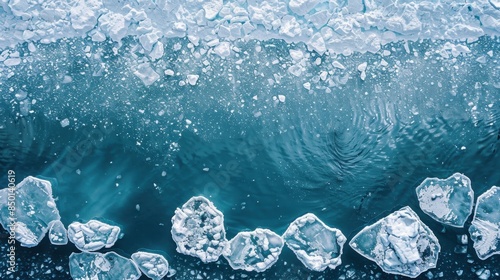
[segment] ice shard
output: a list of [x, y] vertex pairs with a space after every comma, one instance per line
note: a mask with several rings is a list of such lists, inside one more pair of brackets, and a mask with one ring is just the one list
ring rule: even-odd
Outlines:
[[81, 253], [72, 253], [69, 258], [70, 275], [75, 280], [92, 280], [96, 279], [103, 280], [136, 280], [140, 278], [142, 274], [136, 264], [131, 260], [122, 256], [121, 256], [114, 252], [109, 252], [105, 254], [88, 252], [83, 252]]
[[440, 248], [438, 240], [432, 231], [421, 221], [417, 215], [410, 207], [406, 206], [371, 225], [366, 227], [353, 237], [349, 244], [354, 250], [363, 256], [375, 262], [386, 273], [396, 274], [414, 278], [431, 268], [436, 267]]
[[168, 274], [169, 270], [169, 266], [168, 262], [165, 257], [159, 254], [140, 251], [132, 254], [131, 258], [138, 266], [141, 271], [148, 277], [154, 280], [160, 280], [164, 278]]
[[478, 197], [475, 210], [474, 216], [471, 227], [469, 229], [470, 236], [474, 243], [473, 246], [479, 258], [483, 260], [488, 258], [493, 255], [500, 254], [500, 187], [494, 186], [493, 187]]
[[433, 178], [426, 178], [416, 189], [420, 207], [422, 211], [437, 221], [443, 224], [455, 227], [463, 227], [465, 222], [472, 212], [473, 206], [474, 193], [472, 189], [470, 179], [461, 173], [456, 173], [445, 179]]
[[68, 243], [68, 239], [67, 232], [64, 226], [60, 220], [58, 220], [53, 222], [50, 226], [49, 233], [49, 239], [52, 245], [65, 245]]
[[330, 227], [325, 224], [314, 214], [308, 213], [298, 218], [292, 222], [284, 234], [283, 238], [286, 244], [295, 254], [304, 265], [308, 268], [315, 271], [323, 271], [328, 267], [333, 269], [341, 264], [341, 257], [344, 243], [346, 242], [346, 238], [340, 230]]
[[85, 252], [96, 251], [104, 247], [108, 248], [112, 247], [118, 238], [120, 233], [120, 227], [107, 224], [97, 220], [91, 220], [84, 224], [79, 222], [75, 222], [71, 223], [68, 227], [68, 239], [80, 250]]

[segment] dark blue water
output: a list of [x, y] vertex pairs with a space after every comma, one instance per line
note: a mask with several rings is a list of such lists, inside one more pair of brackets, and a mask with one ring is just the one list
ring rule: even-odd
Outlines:
[[[233, 272], [224, 260], [206, 265], [193, 258], [179, 255], [170, 236], [171, 218], [176, 208], [195, 195], [205, 195], [224, 213], [227, 234], [230, 239], [240, 231], [264, 227], [281, 234], [295, 218], [308, 212], [314, 213], [327, 224], [340, 229], [349, 239], [363, 227], [408, 204], [436, 234], [442, 246], [438, 268], [431, 270], [435, 277], [442, 273], [442, 279], [469, 279], [481, 266], [500, 274], [497, 255], [480, 262], [470, 244], [466, 255], [453, 253], [457, 236], [467, 230], [444, 227], [427, 216], [419, 208], [414, 189], [427, 177], [445, 178], [456, 172], [462, 172], [471, 179], [476, 196], [500, 182], [500, 60], [486, 55], [489, 50], [500, 51], [499, 39], [484, 38], [468, 45], [472, 53], [447, 60], [436, 54], [444, 42], [410, 43], [411, 52], [407, 53], [401, 43], [385, 46], [393, 55], [383, 58], [391, 66], [381, 67], [379, 54], [358, 54], [348, 57], [322, 57], [312, 54], [301, 77], [292, 76], [287, 70], [291, 63], [288, 53], [289, 48], [306, 48], [277, 41], [240, 43], [240, 48], [247, 53], [225, 60], [212, 56], [196, 60], [190, 52], [172, 51], [173, 43], [188, 44], [183, 40], [172, 39], [166, 47], [171, 53], [153, 66], [160, 71], [171, 69], [180, 75], [165, 77], [148, 88], [130, 72], [134, 42], [128, 42], [114, 54], [111, 45], [94, 43], [79, 39], [38, 46], [37, 55], [16, 70], [17, 74], [1, 81], [2, 102], [0, 111], [1, 177], [4, 182], [9, 168], [15, 170], [19, 181], [30, 174], [54, 178], [53, 192], [64, 224], [98, 217], [120, 225], [125, 236], [111, 249], [128, 256], [142, 247], [165, 252], [172, 267], [177, 270], [176, 279], [195, 279], [199, 273], [204, 279], [241, 278], [243, 274], [256, 279], [340, 279], [365, 279], [370, 275], [383, 279], [401, 279], [384, 273], [345, 245], [342, 266], [336, 270], [314, 273], [304, 268], [290, 250], [284, 249], [279, 262], [263, 274]], [[67, 258], [74, 247], [55, 248], [46, 242], [33, 249], [19, 249], [20, 271], [35, 273], [32, 279], [68, 279]], [[23, 117], [14, 95], [20, 90], [27, 91], [32, 111]], [[197, 86], [180, 86], [178, 82], [191, 73], [201, 74]], [[368, 61], [367, 79], [361, 81], [356, 66]], [[331, 71], [331, 83], [319, 79], [320, 71]], [[345, 65], [347, 70], [334, 69], [331, 64], [335, 59]], [[279, 95], [286, 95], [285, 103], [274, 100]], [[67, 118], [70, 126], [61, 127], [60, 121]], [[487, 64], [476, 61], [481, 56], [487, 56]], [[72, 77], [72, 83], [62, 83], [67, 75]], [[311, 91], [304, 88], [304, 82], [311, 82]], [[92, 55], [86, 55], [84, 48], [89, 45]], [[457, 276], [456, 270], [464, 270], [463, 277]], [[320, 57], [321, 65], [314, 63]]]

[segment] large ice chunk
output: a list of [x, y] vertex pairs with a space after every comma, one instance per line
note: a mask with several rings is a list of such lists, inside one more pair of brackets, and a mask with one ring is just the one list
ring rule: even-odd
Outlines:
[[65, 245], [68, 243], [68, 239], [67, 232], [63, 224], [60, 220], [58, 220], [53, 222], [50, 226], [49, 233], [49, 239], [52, 245]]
[[416, 191], [420, 206], [423, 212], [427, 214], [435, 220], [444, 224], [455, 227], [463, 227], [465, 222], [472, 212], [474, 193], [472, 189], [470, 179], [461, 173], [456, 173], [445, 179], [433, 178], [426, 178], [416, 189]]
[[267, 229], [256, 228], [256, 230], [249, 232], [240, 232], [230, 241], [224, 251], [224, 256], [228, 261], [230, 265], [233, 269], [242, 269], [248, 271], [253, 271], [260, 272], [264, 271], [276, 263], [284, 245], [282, 237]]
[[68, 237], [71, 242], [75, 244], [78, 249], [85, 252], [94, 251], [98, 250], [104, 247], [108, 248], [112, 247], [118, 238], [120, 233], [120, 227], [107, 224], [97, 220], [91, 220], [84, 224], [79, 222], [75, 222], [71, 223], [68, 227]]
[[488, 258], [493, 255], [500, 254], [500, 187], [494, 186], [493, 187], [478, 197], [473, 220], [469, 231], [471, 238], [474, 242], [474, 247], [479, 258], [483, 260]]
[[136, 263], [141, 271], [148, 277], [154, 280], [160, 280], [168, 274], [169, 270], [169, 266], [168, 262], [165, 257], [159, 254], [152, 253], [140, 251], [135, 253], [131, 255], [132, 260]]
[[340, 230], [329, 227], [313, 214], [309, 213], [298, 218], [290, 224], [283, 236], [287, 246], [292, 250], [303, 264], [309, 269], [317, 271], [322, 271], [329, 267], [333, 269], [341, 264], [341, 257], [343, 248], [346, 238]]
[[135, 263], [129, 259], [121, 256], [114, 252], [109, 252], [105, 254], [97, 253], [81, 252], [83, 253], [72, 253], [69, 258], [70, 275], [75, 280], [92, 280], [96, 279], [117, 280], [135, 280], [141, 278], [141, 272]]
[[375, 262], [387, 273], [397, 274], [414, 278], [431, 268], [435, 268], [440, 250], [440, 246], [436, 237], [430, 229], [423, 223], [422, 223], [417, 215], [410, 207], [406, 206], [371, 225], [366, 227], [353, 237], [349, 244], [352, 248], [363, 256]]
[[[28, 176], [14, 187], [0, 190], [0, 222], [5, 229], [10, 229], [12, 225], [15, 225], [15, 239], [24, 247], [33, 247], [39, 244], [48, 231], [49, 226], [52, 222], [60, 220], [60, 216], [54, 200], [52, 196], [52, 189], [49, 181], [30, 176]], [[11, 205], [14, 201], [14, 206]]]
[[223, 213], [216, 209], [212, 202], [202, 196], [197, 196], [188, 200], [182, 207], [175, 210], [175, 214], [172, 218], [172, 237], [177, 245], [177, 251], [180, 253], [200, 258], [204, 263], [217, 261], [221, 254], [227, 242], [223, 223], [224, 219]]

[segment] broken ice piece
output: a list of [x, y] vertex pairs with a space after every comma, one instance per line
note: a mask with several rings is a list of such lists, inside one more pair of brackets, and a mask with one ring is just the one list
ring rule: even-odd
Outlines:
[[366, 258], [375, 262], [386, 273], [396, 274], [414, 278], [431, 268], [436, 267], [440, 248], [438, 240], [432, 231], [421, 221], [417, 215], [410, 207], [406, 206], [371, 225], [366, 227], [353, 237], [349, 244], [354, 250]]
[[24, 247], [33, 247], [39, 244], [48, 231], [49, 226], [52, 222], [60, 220], [60, 216], [54, 200], [52, 196], [52, 187], [49, 181], [30, 176], [28, 176], [14, 187], [0, 190], [0, 222], [5, 229], [8, 229], [11, 222], [11, 214], [7, 203], [15, 196], [16, 206], [13, 213], [16, 218], [15, 227], [15, 239]]
[[224, 256], [228, 261], [230, 265], [233, 269], [241, 269], [249, 271], [263, 272], [277, 262], [278, 259], [284, 244], [282, 237], [267, 229], [256, 228], [256, 230], [249, 232], [240, 232], [231, 240], [229, 242], [224, 251]]
[[161, 77], [159, 76], [148, 63], [142, 63], [138, 65], [133, 73], [139, 78], [141, 79], [145, 86], [149, 86], [151, 85]]
[[80, 250], [85, 252], [94, 251], [98, 250], [104, 247], [108, 248], [112, 247], [118, 238], [120, 233], [120, 227], [111, 225], [101, 222], [97, 220], [91, 220], [84, 224], [79, 222], [75, 222], [71, 223], [68, 227], [68, 239]]
[[52, 245], [65, 245], [68, 243], [68, 239], [67, 232], [63, 224], [60, 220], [58, 220], [51, 223], [49, 231], [49, 239]]
[[169, 270], [169, 266], [168, 262], [165, 257], [159, 254], [152, 253], [140, 251], [132, 254], [131, 258], [138, 266], [141, 271], [148, 277], [154, 280], [160, 280], [164, 278], [168, 274]]
[[475, 210], [474, 216], [471, 227], [469, 229], [470, 236], [474, 243], [473, 246], [478, 256], [482, 260], [484, 260], [495, 254], [500, 254], [500, 187], [494, 186], [493, 187], [478, 197]]
[[140, 278], [142, 274], [135, 263], [129, 259], [121, 256], [114, 252], [109, 252], [105, 254], [97, 253], [81, 252], [83, 253], [72, 253], [69, 258], [69, 265], [71, 277], [76, 280], [104, 279], [111, 280], [136, 280]]
[[341, 257], [343, 248], [346, 238], [340, 230], [329, 227], [313, 214], [309, 213], [298, 218], [290, 224], [283, 236], [286, 244], [295, 254], [304, 265], [308, 268], [315, 271], [322, 271], [329, 267], [333, 269], [341, 264]]
[[456, 173], [445, 179], [431, 178], [425, 179], [416, 189], [420, 207], [422, 211], [437, 221], [446, 225], [457, 227], [463, 227], [465, 222], [472, 212], [474, 193], [472, 189], [470, 179], [461, 173]]
[[172, 218], [172, 237], [177, 246], [177, 251], [180, 253], [200, 258], [204, 263], [217, 261], [221, 254], [227, 241], [223, 224], [224, 218], [223, 214], [206, 198], [202, 196], [197, 196], [190, 199], [180, 208], [175, 209], [175, 214]]

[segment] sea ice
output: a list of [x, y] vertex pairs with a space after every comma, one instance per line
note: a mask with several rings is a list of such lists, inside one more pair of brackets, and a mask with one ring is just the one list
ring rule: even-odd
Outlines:
[[65, 245], [68, 243], [68, 239], [67, 232], [63, 224], [60, 220], [58, 220], [51, 223], [49, 231], [49, 239], [52, 245]]
[[375, 262], [381, 267], [384, 272], [415, 278], [422, 273], [436, 266], [440, 250], [440, 246], [436, 237], [430, 229], [423, 223], [422, 223], [417, 215], [410, 207], [406, 206], [371, 225], [366, 227], [353, 237], [349, 244], [353, 249], [363, 256]]
[[105, 254], [97, 253], [81, 252], [83, 253], [72, 253], [69, 258], [70, 275], [75, 280], [92, 280], [96, 279], [117, 280], [135, 280], [141, 278], [141, 272], [135, 263], [129, 259], [121, 256], [114, 252], [109, 252]]
[[167, 260], [162, 255], [153, 253], [139, 251], [133, 254], [132, 254], [131, 258], [138, 266], [141, 271], [148, 277], [155, 280], [160, 280], [168, 274], [169, 269], [169, 265]]
[[471, 227], [469, 229], [470, 236], [474, 243], [473, 246], [479, 258], [483, 260], [488, 258], [493, 255], [500, 254], [500, 187], [494, 186], [493, 187], [478, 197], [476, 205], [475, 212]]
[[149, 64], [150, 63], [142, 63], [137, 66], [135, 72], [134, 70], [134, 75], [141, 79], [144, 84], [144, 85], [149, 86], [151, 85], [161, 77], [153, 70]]
[[445, 179], [431, 178], [425, 179], [416, 189], [420, 207], [422, 211], [437, 221], [444, 224], [455, 227], [463, 227], [465, 222], [472, 212], [473, 208], [473, 199], [474, 195], [469, 178], [460, 173], [456, 173]]
[[221, 254], [227, 242], [225, 235], [225, 231], [223, 223], [224, 217], [222, 213], [207, 198], [200, 196], [190, 198], [181, 208], [175, 209], [175, 214], [172, 218], [172, 237], [177, 245], [177, 251], [180, 253], [200, 258], [205, 263], [217, 261]]
[[256, 230], [249, 232], [239, 232], [234, 238], [230, 240], [224, 251], [224, 256], [228, 261], [230, 265], [233, 269], [242, 269], [249, 271], [263, 272], [277, 262], [278, 259], [284, 244], [282, 237], [267, 229], [256, 228]]
[[346, 238], [340, 230], [329, 227], [313, 214], [309, 213], [298, 218], [290, 224], [283, 236], [287, 246], [292, 250], [303, 264], [309, 269], [317, 271], [322, 271], [329, 267], [333, 269], [341, 264], [341, 257], [343, 248]]
[[[24, 247], [33, 247], [39, 244], [46, 234], [51, 223], [60, 220], [60, 216], [54, 200], [52, 196], [51, 182], [30, 176], [28, 176], [13, 188], [7, 188], [0, 190], [0, 222], [5, 229], [9, 229], [12, 221], [11, 217], [15, 217], [15, 239]], [[15, 206], [13, 210], [8, 204], [14, 200]]]
[[75, 222], [71, 223], [68, 227], [68, 237], [70, 242], [74, 243], [77, 248], [84, 252], [95, 251], [100, 249], [104, 247], [108, 248], [112, 247], [118, 238], [120, 233], [120, 229], [118, 226], [114, 226], [101, 222], [97, 220], [91, 220], [84, 224], [79, 222]]

